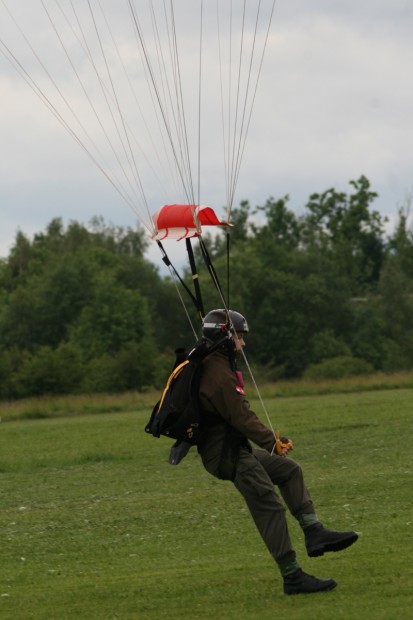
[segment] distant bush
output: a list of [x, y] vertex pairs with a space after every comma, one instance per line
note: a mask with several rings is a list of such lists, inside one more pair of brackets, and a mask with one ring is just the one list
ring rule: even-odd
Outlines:
[[405, 353], [400, 345], [394, 341], [387, 338], [384, 342], [384, 351], [381, 369], [385, 372], [395, 372], [403, 370], [409, 370], [413, 367], [411, 361]]
[[16, 391], [11, 396], [23, 397], [56, 394], [67, 394], [77, 390], [83, 374], [83, 369], [80, 352], [77, 347], [63, 342], [56, 350], [48, 346], [40, 347], [35, 355], [25, 352], [21, 355], [21, 366], [16, 375]]
[[86, 367], [84, 377], [81, 388], [81, 392], [90, 393], [99, 393], [104, 392], [117, 393], [132, 390], [142, 391], [153, 385], [155, 380], [157, 359], [156, 351], [151, 338], [143, 338], [140, 343], [130, 342], [117, 352], [111, 355], [107, 353], [92, 359]]
[[310, 365], [306, 370], [303, 376], [308, 379], [335, 379], [358, 375], [365, 375], [374, 372], [373, 365], [365, 360], [348, 356], [341, 356], [325, 360], [319, 363]]
[[351, 356], [351, 351], [348, 345], [347, 345], [340, 339], [336, 337], [332, 330], [326, 329], [315, 334], [311, 341], [312, 357], [311, 355], [313, 364], [319, 363], [328, 359], [346, 357]]

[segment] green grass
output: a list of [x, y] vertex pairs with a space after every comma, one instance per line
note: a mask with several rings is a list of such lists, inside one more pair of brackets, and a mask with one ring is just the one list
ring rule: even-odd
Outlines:
[[320, 518], [330, 527], [357, 529], [361, 538], [355, 546], [340, 553], [312, 559], [305, 556], [302, 533], [293, 519], [289, 519], [291, 534], [303, 569], [322, 577], [334, 577], [340, 585], [333, 592], [308, 596], [283, 596], [281, 578], [254, 527], [243, 501], [231, 484], [215, 480], [204, 471], [194, 449], [177, 468], [167, 463], [170, 442], [166, 439], [156, 440], [142, 432], [150, 411], [137, 403], [137, 413], [128, 411], [98, 415], [96, 405], [92, 415], [15, 420], [0, 424], [1, 545], [0, 550], [0, 619], [5, 620], [106, 620], [143, 620], [176, 619], [263, 620], [286, 617], [292, 620], [322, 620], [363, 618], [409, 620], [412, 616], [413, 603], [412, 526], [412, 442], [413, 389], [389, 390], [265, 399], [275, 425], [295, 440], [294, 456], [303, 466]]
[[[51, 396], [29, 398], [12, 401], [0, 401], [0, 421], [40, 419], [89, 414], [95, 414], [137, 411], [147, 412], [159, 398], [161, 390], [141, 392], [129, 392], [118, 394]], [[413, 388], [413, 372], [400, 372], [391, 374], [377, 373], [364, 376], [356, 376], [333, 380], [285, 380], [269, 383], [260, 382], [260, 391], [265, 398], [280, 398], [302, 396], [384, 390], [395, 389], [408, 389]], [[244, 373], [249, 394], [254, 394], [254, 389], [248, 375]]]

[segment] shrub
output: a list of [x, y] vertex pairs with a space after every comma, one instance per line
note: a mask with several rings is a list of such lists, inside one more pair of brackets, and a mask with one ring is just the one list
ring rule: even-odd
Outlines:
[[363, 375], [372, 373], [374, 370], [372, 364], [362, 359], [356, 358], [349, 356], [341, 356], [322, 361], [317, 364], [313, 364], [308, 367], [304, 373], [304, 377], [310, 379], [335, 379], [358, 375]]
[[80, 351], [71, 344], [63, 343], [56, 350], [48, 346], [40, 347], [36, 354], [25, 353], [22, 357], [22, 365], [16, 376], [16, 397], [22, 397], [52, 394], [65, 394], [77, 391], [83, 372]]
[[133, 342], [127, 343], [121, 350], [114, 354], [106, 353], [98, 357], [93, 358], [87, 365], [81, 391], [90, 393], [97, 392], [119, 392], [133, 390], [141, 391], [153, 385], [157, 358], [156, 351], [151, 338], [145, 338], [139, 343]]
[[382, 364], [382, 370], [389, 373], [404, 370], [408, 370], [412, 367], [412, 363], [399, 344], [393, 340], [387, 339], [384, 343], [384, 352]]
[[337, 337], [331, 329], [325, 329], [314, 336], [311, 343], [312, 355], [312, 360], [314, 363], [318, 363], [324, 360], [332, 358], [345, 357], [351, 355], [350, 349], [341, 339]]

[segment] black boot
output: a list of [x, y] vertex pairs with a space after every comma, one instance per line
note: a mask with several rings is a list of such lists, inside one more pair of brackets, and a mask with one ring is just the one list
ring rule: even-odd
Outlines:
[[357, 533], [353, 531], [341, 532], [332, 531], [325, 528], [320, 523], [309, 527], [304, 530], [305, 536], [305, 542], [308, 555], [311, 557], [321, 556], [326, 552], [335, 552], [346, 548], [353, 544], [358, 538]]
[[284, 576], [284, 593], [289, 595], [302, 593], [305, 594], [333, 590], [337, 584], [333, 579], [320, 579], [305, 573], [299, 568], [291, 574]]

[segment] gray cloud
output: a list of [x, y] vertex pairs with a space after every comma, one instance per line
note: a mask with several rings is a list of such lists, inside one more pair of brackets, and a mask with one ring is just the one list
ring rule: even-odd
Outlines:
[[[270, 196], [290, 195], [290, 206], [300, 213], [310, 193], [333, 187], [348, 191], [348, 181], [365, 174], [379, 194], [375, 207], [394, 221], [399, 207], [413, 187], [411, 137], [413, 133], [411, 68], [413, 64], [413, 6], [405, 0], [323, 1], [322, 0], [277, 2], [273, 23], [237, 189], [236, 200], [249, 199], [252, 204], [262, 204]], [[55, 216], [87, 222], [94, 215], [101, 215], [118, 225], [134, 225], [135, 217], [99, 171], [36, 98], [4, 59], [0, 57], [0, 196], [2, 215], [0, 235], [0, 255], [6, 255], [18, 228], [29, 234], [39, 231]], [[210, 203], [219, 210], [224, 203], [222, 149], [212, 141], [219, 118], [218, 78], [205, 62], [205, 77], [210, 79], [206, 103], [210, 116], [203, 135], [201, 201]], [[30, 24], [42, 54], [72, 95], [74, 103], [84, 110], [81, 92], [63, 69], [63, 60], [50, 51], [51, 35], [32, 2], [17, 0], [11, 5], [22, 23]], [[196, 67], [194, 56], [186, 52], [198, 37], [192, 24], [194, 18], [194, 0], [178, 0], [176, 4], [182, 28], [182, 65], [187, 85], [192, 83], [187, 74]], [[139, 159], [148, 200], [153, 211], [165, 201], [182, 200], [169, 185], [164, 193], [159, 190], [160, 184]], [[18, 37], [0, 26], [0, 37], [19, 49]], [[187, 123], [196, 124], [196, 99], [195, 95], [188, 104]], [[144, 153], [153, 156], [149, 138], [142, 130], [139, 134]], [[158, 165], [158, 173], [167, 186], [166, 171]], [[138, 115], [131, 100], [127, 113]], [[87, 116], [88, 127], [95, 133], [95, 123]], [[115, 8], [120, 4], [106, 1], [102, 5]], [[126, 41], [123, 51], [127, 59], [129, 52]], [[6, 23], [0, 9], [0, 25]], [[118, 20], [122, 13], [113, 12]], [[208, 49], [208, 56], [217, 50]]]

